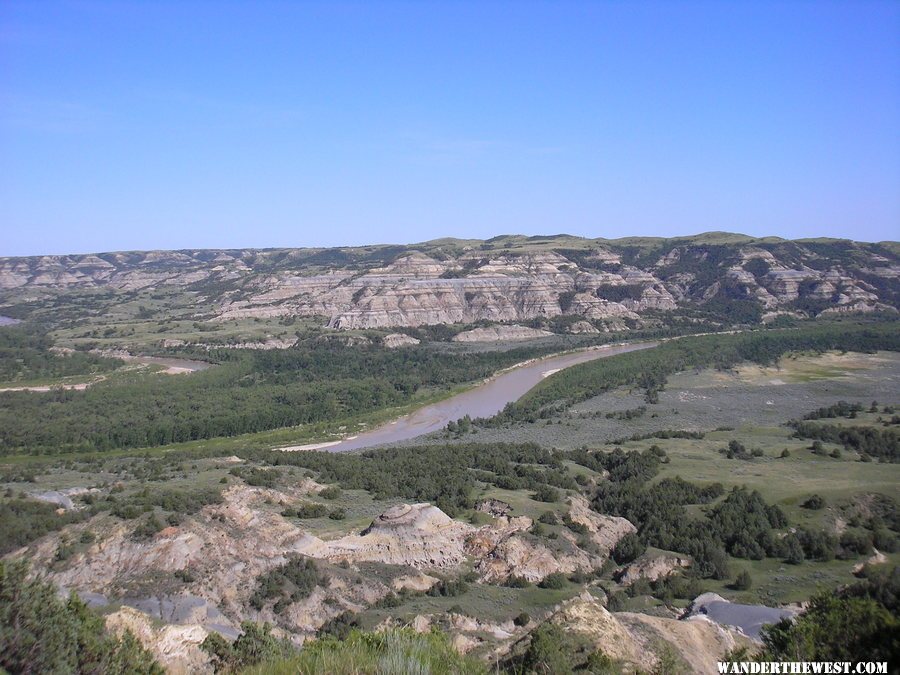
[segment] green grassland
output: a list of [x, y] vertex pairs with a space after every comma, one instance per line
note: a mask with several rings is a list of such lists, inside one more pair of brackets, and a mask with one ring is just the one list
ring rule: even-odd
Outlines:
[[[749, 365], [723, 371], [713, 369], [691, 370], [670, 376], [657, 404], [648, 405], [643, 390], [636, 386], [616, 388], [577, 404], [562, 412], [534, 422], [511, 423], [495, 428], [478, 428], [470, 440], [481, 442], [536, 442], [547, 447], [566, 449], [604, 445], [613, 441], [666, 430], [709, 431], [725, 427], [744, 430], [748, 433], [763, 433], [755, 429], [780, 429], [784, 423], [818, 408], [844, 400], [862, 402], [867, 408], [873, 399], [885, 404], [900, 400], [900, 356], [892, 351], [874, 354], [834, 353], [821, 355], [791, 354], [781, 359], [777, 365], [766, 368]], [[609, 418], [605, 415], [640, 409], [643, 405], [647, 411], [632, 419]], [[440, 434], [435, 434], [429, 442], [454, 442]]]

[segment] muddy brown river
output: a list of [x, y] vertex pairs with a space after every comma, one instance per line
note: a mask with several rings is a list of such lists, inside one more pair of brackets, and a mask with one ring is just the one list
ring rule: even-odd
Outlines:
[[290, 447], [283, 450], [296, 450], [319, 449], [335, 452], [342, 452], [409, 440], [444, 428], [449, 422], [458, 420], [468, 415], [472, 418], [493, 416], [502, 410], [508, 403], [518, 400], [544, 378], [560, 370], [593, 360], [657, 346], [657, 342], [609, 345], [553, 357], [548, 357], [504, 371], [474, 388], [447, 399], [421, 408], [410, 414], [371, 430], [335, 442]]

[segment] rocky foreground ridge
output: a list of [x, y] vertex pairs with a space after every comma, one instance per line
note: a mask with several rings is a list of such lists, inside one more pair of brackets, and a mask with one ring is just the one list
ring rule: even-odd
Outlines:
[[781, 312], [809, 315], [850, 312], [895, 311], [900, 307], [900, 247], [895, 243], [868, 244], [841, 240], [805, 240], [757, 239], [720, 232], [675, 239], [638, 238], [607, 240], [570, 237], [498, 237], [487, 241], [443, 239], [416, 245], [326, 249], [208, 250], [162, 251], [0, 258], [0, 309], [27, 298], [97, 289], [124, 295], [143, 289], [169, 287], [184, 289], [193, 303], [209, 308], [196, 318], [212, 322], [251, 317], [317, 316], [334, 329], [407, 327], [458, 323], [527, 321], [543, 317], [574, 316], [596, 322], [611, 322], [617, 330], [649, 313], [696, 309], [714, 312], [740, 301], [770, 315]]
[[[569, 498], [570, 517], [587, 529], [582, 540], [565, 531], [553, 550], [527, 533], [533, 522], [526, 516], [508, 516], [509, 506], [495, 500], [480, 509], [492, 515], [487, 524], [478, 526], [452, 519], [431, 504], [398, 504], [378, 516], [365, 529], [322, 539], [280, 515], [281, 507], [294, 505], [323, 487], [307, 478], [292, 487], [279, 490], [237, 484], [225, 490], [221, 504], [207, 505], [200, 512], [147, 538], [135, 537], [135, 525], [102, 514], [49, 536], [11, 555], [24, 556], [62, 589], [75, 591], [94, 606], [107, 606], [106, 624], [116, 632], [130, 630], [171, 673], [212, 673], [212, 669], [199, 644], [213, 631], [234, 638], [243, 619], [272, 622], [278, 633], [299, 641], [313, 637], [324, 624], [346, 612], [360, 612], [397, 592], [421, 593], [469, 568], [481, 583], [503, 583], [512, 575], [536, 582], [554, 573], [589, 572], [604, 563], [620, 538], [636, 529], [628, 520], [592, 512], [583, 496]], [[704, 669], [745, 639], [738, 633], [697, 616], [691, 621], [606, 611], [601, 598], [585, 591], [525, 625], [509, 619], [493, 623], [461, 613], [417, 615], [410, 625], [421, 632], [437, 625], [449, 632], [458, 651], [489, 650], [496, 656], [515, 651], [541, 619], [560, 625], [633, 668], [652, 669], [666, 653], [673, 653], [692, 669]], [[253, 601], [261, 576], [291, 560], [315, 559], [320, 576], [313, 591], [280, 607]], [[63, 561], [56, 555], [62, 542], [76, 538], [87, 529], [99, 534], [90, 545]], [[383, 628], [397, 623], [388, 617]]]

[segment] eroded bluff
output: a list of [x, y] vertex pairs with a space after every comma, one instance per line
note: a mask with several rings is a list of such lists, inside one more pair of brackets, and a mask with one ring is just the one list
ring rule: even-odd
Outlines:
[[[132, 629], [174, 671], [195, 672], [202, 657], [198, 645], [210, 630], [236, 636], [241, 620], [268, 621], [293, 636], [312, 636], [325, 622], [348, 610], [356, 613], [403, 589], [423, 593], [442, 578], [453, 578], [472, 568], [482, 583], [503, 581], [513, 574], [537, 582], [553, 572], [591, 571], [601, 566], [620, 537], [635, 529], [627, 520], [578, 511], [587, 505], [573, 501], [573, 513], [590, 528], [591, 550], [584, 550], [571, 532], [561, 535], [551, 551], [546, 541], [530, 535], [531, 518], [500, 515], [481, 527], [455, 520], [430, 504], [398, 504], [374, 519], [367, 528], [327, 538], [316, 536], [280, 514], [284, 508], [298, 505], [322, 487], [307, 478], [292, 487], [278, 490], [235, 484], [224, 491], [222, 503], [204, 506], [199, 512], [144, 539], [136, 536], [137, 523], [102, 514], [46, 537], [12, 555], [28, 557], [34, 570], [43, 570], [62, 590], [74, 590], [93, 605], [121, 603], [126, 607], [110, 616], [110, 626]], [[309, 593], [275, 609], [270, 600], [255, 600], [262, 576], [294, 559], [315, 559], [321, 576]], [[64, 561], [57, 558], [61, 542], [77, 539], [86, 529], [97, 534], [95, 541]], [[162, 629], [145, 617], [166, 623]]]
[[200, 301], [212, 309], [201, 317], [212, 322], [249, 317], [322, 316], [329, 326], [340, 329], [405, 327], [485, 321], [511, 323], [570, 314], [594, 322], [578, 331], [610, 325], [618, 329], [650, 312], [668, 312], [684, 307], [709, 307], [741, 300], [771, 315], [784, 312], [805, 314], [894, 311], [900, 306], [900, 259], [894, 245], [835, 241], [788, 241], [725, 235], [704, 239], [589, 240], [569, 237], [545, 238], [535, 248], [523, 237], [478, 243], [443, 240], [407, 247], [369, 247], [358, 249], [197, 250], [170, 252], [143, 252], [0, 259], [0, 304], [35, 297], [101, 288], [123, 294], [140, 289], [172, 287], [190, 290], [192, 302]]

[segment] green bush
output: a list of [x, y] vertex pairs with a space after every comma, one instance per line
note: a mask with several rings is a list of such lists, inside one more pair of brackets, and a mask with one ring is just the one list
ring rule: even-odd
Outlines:
[[138, 541], [144, 541], [149, 539], [156, 535], [159, 531], [163, 529], [164, 525], [155, 514], [150, 514], [139, 523], [132, 533], [132, 538]]
[[559, 501], [561, 497], [560, 491], [548, 485], [541, 485], [532, 496], [533, 499], [537, 501], [546, 502], [550, 503]]
[[732, 584], [733, 590], [744, 591], [749, 590], [752, 586], [752, 579], [750, 573], [745, 570], [739, 573]]
[[347, 610], [329, 620], [318, 630], [318, 637], [330, 636], [340, 640], [346, 639], [350, 634], [352, 630], [360, 626], [355, 614], [351, 611]]
[[276, 614], [292, 603], [308, 597], [316, 587], [327, 583], [327, 577], [320, 572], [316, 563], [310, 558], [299, 556], [294, 556], [286, 563], [263, 574], [258, 577], [256, 588], [249, 601], [251, 606], [255, 609], [260, 610], [269, 602], [274, 599], [275, 603], [274, 610]]
[[532, 633], [531, 640], [523, 658], [522, 663], [526, 672], [533, 673], [563, 674], [572, 672], [572, 654], [566, 647], [567, 641], [563, 632], [558, 626], [547, 623], [540, 626]]
[[329, 636], [305, 644], [302, 650], [291, 658], [265, 662], [245, 670], [243, 675], [318, 675], [325, 673], [332, 675], [359, 675], [363, 673], [428, 673], [432, 675], [488, 675], [487, 666], [475, 658], [461, 655], [453, 648], [445, 634], [435, 631], [419, 634], [410, 629], [390, 629], [382, 632], [372, 633], [353, 630], [342, 640]]
[[335, 486], [330, 486], [321, 490], [318, 494], [318, 496], [324, 499], [331, 500], [338, 499], [341, 495], [341, 491], [339, 487]]
[[545, 524], [551, 525], [555, 525], [559, 524], [559, 519], [555, 511], [545, 511], [539, 516], [538, 521]]
[[526, 626], [530, 623], [531, 619], [530, 615], [526, 612], [522, 612], [516, 616], [513, 621], [514, 625], [520, 627]]
[[310, 503], [306, 503], [296, 507], [295, 516], [301, 519], [308, 519], [324, 517], [328, 512], [327, 507], [321, 504]]
[[50, 532], [61, 529], [69, 524], [81, 521], [85, 518], [84, 512], [67, 512], [61, 516], [57, 514], [55, 505], [28, 499], [11, 499], [0, 504], [0, 556], [26, 545]]
[[813, 598], [805, 611], [793, 621], [786, 619], [772, 626], [764, 627], [762, 633], [764, 648], [758, 659], [771, 661], [887, 661], [896, 664], [900, 658], [900, 620], [882, 605], [869, 598], [836, 596], [832, 593], [824, 593]]
[[623, 565], [632, 562], [646, 551], [646, 545], [637, 534], [631, 533], [626, 533], [617, 543], [612, 552], [612, 557], [618, 564]]
[[164, 671], [128, 631], [120, 639], [106, 631], [103, 620], [74, 595], [65, 600], [60, 599], [54, 586], [42, 580], [27, 580], [27, 566], [21, 562], [0, 561], [0, 669], [13, 673], [33, 674], [52, 673], [83, 673], [163, 675]]
[[564, 588], [567, 584], [567, 580], [565, 575], [559, 572], [555, 572], [548, 575], [538, 583], [541, 588], [558, 590]]
[[814, 494], [806, 499], [801, 505], [802, 508], [813, 510], [819, 510], [825, 507], [825, 499], [818, 494]]
[[267, 624], [258, 624], [245, 620], [241, 625], [242, 632], [234, 642], [230, 642], [217, 633], [211, 632], [200, 646], [210, 657], [211, 663], [216, 673], [234, 673], [255, 665], [289, 657], [296, 653], [296, 649], [288, 641], [279, 639], [271, 634], [271, 627]]

